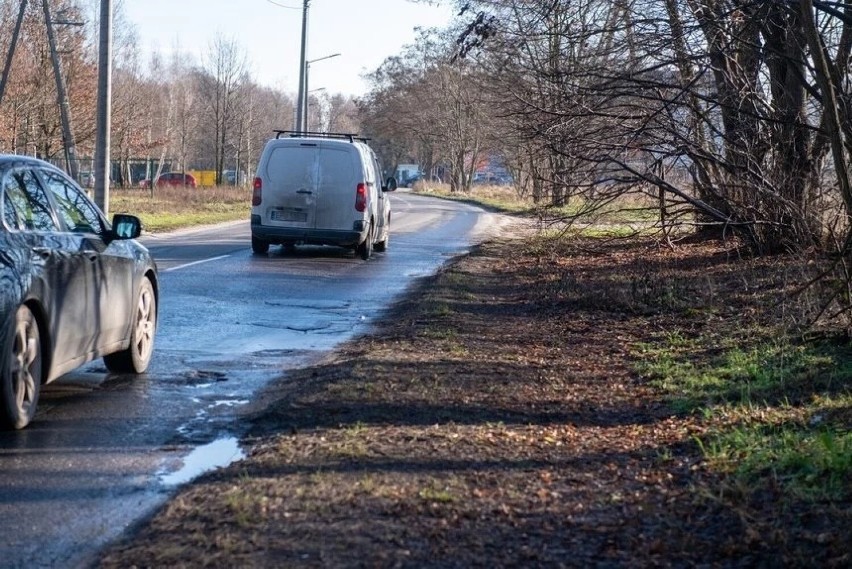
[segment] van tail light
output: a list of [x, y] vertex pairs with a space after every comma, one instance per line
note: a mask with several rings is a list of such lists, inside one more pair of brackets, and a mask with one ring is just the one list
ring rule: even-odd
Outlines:
[[366, 210], [367, 200], [367, 186], [364, 182], [357, 184], [356, 192], [355, 209], [359, 212], [363, 212]]
[[260, 177], [256, 177], [253, 183], [252, 206], [257, 206], [261, 205], [262, 199], [262, 181]]

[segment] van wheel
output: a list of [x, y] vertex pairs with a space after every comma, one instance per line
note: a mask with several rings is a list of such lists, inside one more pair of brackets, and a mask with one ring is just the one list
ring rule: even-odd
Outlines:
[[270, 246], [269, 242], [258, 238], [252, 235], [252, 249], [255, 254], [267, 254]]
[[373, 242], [374, 237], [373, 232], [373, 224], [371, 223], [368, 229], [367, 234], [365, 241], [361, 243], [358, 247], [358, 253], [362, 259], [366, 261], [371, 257], [373, 250], [374, 243]]
[[12, 349], [6, 355], [6, 364], [0, 376], [0, 422], [6, 428], [21, 429], [27, 426], [35, 415], [42, 379], [42, 349], [38, 324], [30, 309], [25, 305], [18, 308], [13, 323], [11, 341], [7, 345]]
[[375, 244], [375, 250], [379, 252], [385, 252], [387, 249], [390, 235], [389, 228], [384, 240]]

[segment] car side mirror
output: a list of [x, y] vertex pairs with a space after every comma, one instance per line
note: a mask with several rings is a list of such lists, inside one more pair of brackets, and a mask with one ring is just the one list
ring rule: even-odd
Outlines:
[[142, 227], [141, 221], [137, 216], [126, 214], [114, 214], [112, 224], [112, 232], [115, 239], [135, 239], [141, 235]]
[[398, 184], [396, 178], [394, 177], [389, 177], [387, 180], [386, 184], [382, 189], [385, 191], [394, 191], [398, 188]]

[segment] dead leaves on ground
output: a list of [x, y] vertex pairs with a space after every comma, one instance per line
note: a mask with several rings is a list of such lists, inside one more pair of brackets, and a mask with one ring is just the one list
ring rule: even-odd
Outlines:
[[[189, 487], [132, 540], [108, 553], [103, 566], [155, 565], [498, 567], [531, 566], [721, 566], [840, 565], [850, 560], [842, 546], [845, 534], [819, 523], [801, 524], [790, 518], [776, 518], [771, 501], [735, 500], [703, 462], [696, 441], [708, 426], [698, 416], [675, 416], [633, 368], [631, 347], [659, 332], [670, 318], [693, 318], [692, 327], [713, 327], [714, 310], [678, 313], [670, 311], [697, 286], [721, 286], [687, 277], [688, 273], [725, 273], [730, 255], [718, 244], [697, 244], [669, 250], [640, 244], [592, 251], [587, 245], [557, 244], [545, 256], [519, 252], [512, 243], [492, 243], [460, 262], [400, 303], [374, 335], [354, 341], [325, 363], [293, 373], [267, 395], [276, 402], [257, 417], [252, 456]], [[765, 288], [738, 292], [736, 283], [721, 281], [730, 293], [747, 296], [765, 293]], [[839, 523], [849, 519], [849, 506], [832, 511]]]

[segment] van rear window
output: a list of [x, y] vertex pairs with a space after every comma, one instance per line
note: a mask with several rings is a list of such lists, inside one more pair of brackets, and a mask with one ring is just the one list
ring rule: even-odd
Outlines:
[[324, 148], [320, 150], [320, 159], [319, 178], [320, 186], [351, 186], [354, 188], [359, 180], [355, 180], [356, 172], [354, 157], [354, 153], [338, 149]]
[[297, 185], [307, 187], [313, 187], [315, 183], [317, 148], [291, 146], [287, 147], [281, 147], [273, 149], [266, 166], [266, 174], [271, 183], [287, 185]]

